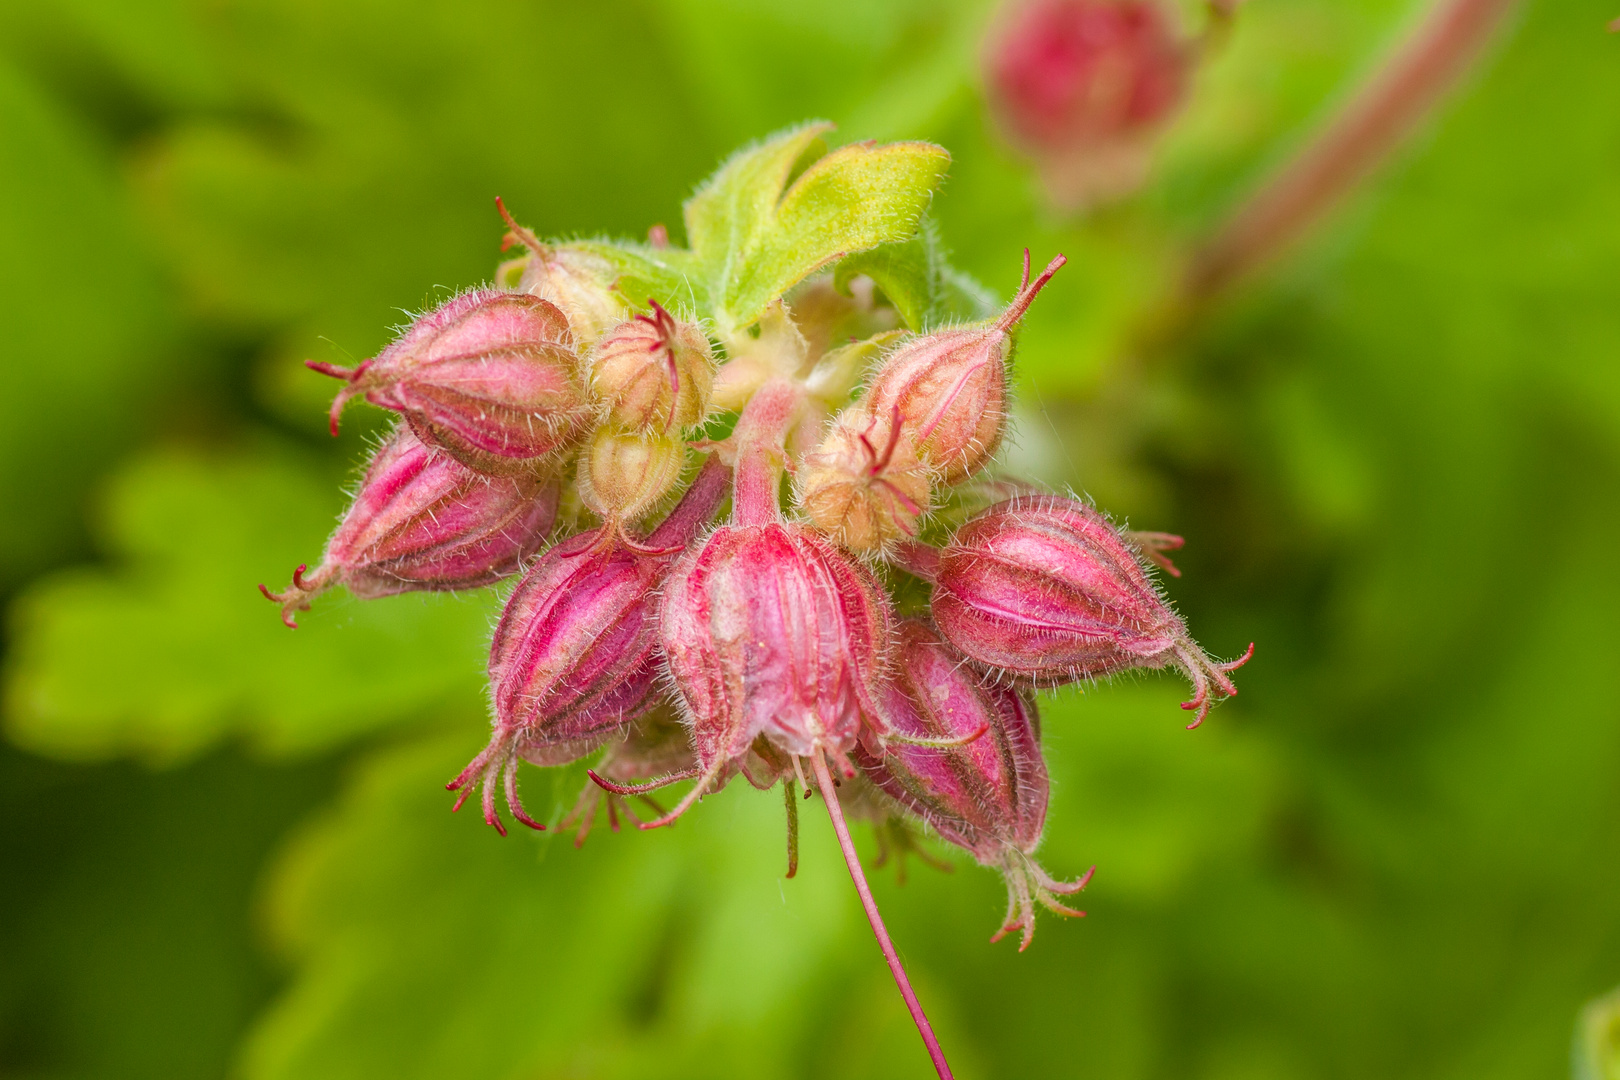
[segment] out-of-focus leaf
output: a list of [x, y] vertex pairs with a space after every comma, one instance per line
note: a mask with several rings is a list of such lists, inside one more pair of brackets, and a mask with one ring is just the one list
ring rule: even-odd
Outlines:
[[173, 305], [130, 225], [129, 211], [90, 138], [0, 54], [0, 292], [5, 392], [0, 397], [0, 520], [0, 588], [14, 588], [27, 575], [82, 549], [81, 502], [94, 476], [112, 454], [149, 425], [155, 378], [175, 371], [178, 336]]
[[212, 1080], [227, 1074], [242, 1029], [277, 990], [277, 975], [257, 944], [254, 914], [264, 863], [291, 827], [331, 789], [338, 772], [334, 761], [268, 765], [223, 752], [181, 769], [153, 772], [128, 761], [92, 766], [42, 762], [8, 746], [0, 749], [0, 857], [8, 870], [0, 879], [0, 1075], [48, 1080], [133, 1080], [140, 1077]]
[[[596, 1077], [793, 1076], [826, 1045], [814, 1002], [840, 986], [849, 954], [866, 959], [865, 973], [883, 978], [878, 952], [855, 944], [868, 932], [823, 815], [805, 813], [804, 856], [798, 878], [784, 882], [784, 821], [780, 793], [757, 793], [743, 785], [706, 800], [673, 830], [611, 834], [604, 819], [582, 849], [574, 849], [568, 831], [498, 837], [472, 813], [453, 815], [442, 785], [479, 746], [477, 737], [430, 741], [372, 758], [334, 815], [309, 832], [282, 863], [271, 912], [278, 939], [299, 963], [298, 982], [261, 1023], [247, 1046], [243, 1072], [250, 1078], [437, 1077], [453, 1070], [500, 1078], [585, 1072]], [[903, 1076], [927, 1076], [930, 1068], [915, 1048], [898, 995], [871, 998], [866, 1035]], [[581, 769], [542, 772], [525, 768], [521, 778], [529, 807], [554, 821], [585, 784]]]
[[1616, 991], [1592, 1002], [1583, 1010], [1576, 1036], [1574, 1080], [1620, 1080], [1620, 991]]
[[38, 584], [17, 603], [6, 694], [8, 734], [38, 752], [91, 760], [129, 752], [161, 763], [182, 760], [229, 735], [240, 735], [269, 753], [292, 753], [332, 746], [366, 731], [414, 717], [451, 698], [475, 709], [482, 673], [482, 649], [493, 610], [490, 590], [459, 598], [412, 595], [359, 605], [339, 591], [320, 598], [295, 632], [287, 629], [253, 585], [264, 579], [280, 585], [298, 562], [315, 562], [341, 497], [334, 477], [266, 444], [251, 454], [162, 453], [147, 457], [126, 470], [112, 486], [105, 515], [106, 543], [116, 558], [113, 568], [62, 573]]

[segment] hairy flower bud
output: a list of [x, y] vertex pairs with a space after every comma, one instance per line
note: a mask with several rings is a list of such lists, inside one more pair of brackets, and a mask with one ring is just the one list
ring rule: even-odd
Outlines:
[[503, 474], [527, 470], [580, 437], [591, 415], [580, 381], [579, 362], [564, 313], [548, 301], [520, 294], [475, 289], [420, 318], [387, 350], [351, 370], [310, 362], [312, 369], [349, 381], [331, 406], [333, 432], [343, 407], [353, 396], [402, 413], [423, 442], [440, 446], [467, 465], [484, 473]]
[[[1002, 870], [1010, 892], [1007, 917], [992, 941], [1021, 929], [1023, 950], [1033, 937], [1035, 901], [1065, 916], [1083, 914], [1059, 904], [1054, 895], [1076, 893], [1089, 881], [1090, 873], [1076, 883], [1061, 883], [1049, 877], [1031, 857], [1041, 839], [1048, 801], [1048, 776], [1040, 748], [1039, 720], [1033, 700], [1014, 688], [989, 684], [925, 622], [907, 619], [897, 627], [893, 678], [883, 692], [894, 735], [881, 749], [866, 744], [857, 750], [857, 760], [867, 777], [883, 792], [926, 823], [944, 839], [969, 851], [983, 865]], [[905, 740], [965, 740], [960, 746], [938, 747]]]
[[609, 420], [629, 430], [652, 430], [674, 434], [703, 422], [708, 410], [714, 375], [714, 358], [708, 338], [696, 324], [678, 321], [654, 301], [652, 315], [640, 315], [613, 328], [597, 344], [591, 358], [591, 380], [594, 393], [607, 407]]
[[993, 43], [988, 56], [988, 81], [992, 105], [1010, 137], [1037, 157], [1047, 187], [1056, 203], [1071, 210], [1127, 193], [1140, 185], [1146, 175], [1151, 140], [1185, 98], [1193, 52], [1176, 37], [1170, 12], [1157, 0], [1034, 0], [1017, 8]]
[[497, 207], [510, 230], [502, 245], [504, 249], [515, 243], [524, 245], [530, 252], [516, 285], [517, 291], [539, 297], [556, 305], [565, 315], [577, 346], [582, 349], [590, 347], [610, 328], [618, 324], [625, 317], [627, 304], [613, 286], [619, 273], [610, 261], [598, 254], [577, 246], [544, 244], [528, 229], [517, 224], [498, 197]]
[[903, 425], [891, 421], [887, 426], [887, 443], [875, 444], [869, 434], [877, 427], [859, 406], [847, 410], [836, 420], [816, 450], [808, 456], [798, 476], [797, 500], [812, 525], [849, 549], [862, 553], [878, 552], [896, 538], [916, 536], [918, 520], [930, 504], [930, 482], [926, 469], [918, 462]]
[[709, 518], [723, 498], [729, 470], [711, 459], [678, 506], [642, 546], [626, 543], [612, 528], [577, 535], [549, 550], [529, 571], [508, 600], [492, 641], [489, 665], [494, 733], [489, 745], [448, 787], [468, 793], [481, 779], [485, 820], [501, 830], [495, 807], [495, 784], [502, 783], [511, 815], [528, 826], [541, 827], [524, 813], [514, 790], [518, 757], [543, 766], [577, 760], [619, 733], [657, 700], [658, 663], [655, 606], [658, 587], [675, 555]]
[[1022, 496], [999, 503], [970, 520], [940, 553], [935, 567], [918, 567], [935, 581], [931, 608], [938, 628], [951, 643], [975, 661], [1028, 680], [1051, 684], [1101, 677], [1130, 669], [1176, 667], [1192, 681], [1195, 695], [1182, 708], [1198, 711], [1192, 727], [1201, 722], [1215, 700], [1237, 694], [1228, 673], [1247, 661], [1254, 646], [1237, 661], [1217, 664], [1194, 642], [1181, 618], [1170, 608], [1153, 583], [1139, 551], [1098, 511], [1075, 499], [1052, 496]]
[[862, 404], [876, 423], [869, 436], [875, 444], [888, 441], [890, 422], [902, 424], [920, 459], [938, 469], [944, 483], [957, 484], [985, 465], [999, 446], [1007, 418], [1007, 368], [1012, 346], [1011, 332], [1040, 291], [1067, 259], [1059, 254], [1032, 283], [1026, 251], [1024, 279], [1016, 298], [994, 323], [939, 331], [910, 339], [888, 356], [874, 375]]
[[885, 671], [891, 619], [886, 598], [870, 575], [826, 540], [801, 527], [779, 523], [723, 526], [676, 564], [666, 583], [660, 609], [661, 635], [668, 668], [688, 714], [702, 779], [667, 821], [684, 811], [728, 765], [744, 757], [760, 735], [792, 758], [825, 752], [843, 764], [864, 719], [881, 726], [881, 709], [873, 694]]
[[422, 442], [407, 428], [400, 428], [373, 456], [354, 500], [326, 548], [321, 564], [312, 573], [299, 566], [290, 589], [274, 595], [261, 584], [263, 594], [282, 605], [284, 621], [291, 627], [295, 610], [307, 610], [314, 596], [331, 585], [343, 584], [357, 597], [373, 598], [414, 590], [445, 590], [485, 586], [515, 572], [541, 545], [553, 522], [558, 500], [558, 482], [532, 476], [486, 477]]
[[634, 521], [653, 508], [678, 480], [686, 457], [685, 442], [661, 434], [626, 432], [606, 426], [598, 429], [585, 447], [581, 472], [581, 497], [588, 508], [605, 518], [618, 522]]

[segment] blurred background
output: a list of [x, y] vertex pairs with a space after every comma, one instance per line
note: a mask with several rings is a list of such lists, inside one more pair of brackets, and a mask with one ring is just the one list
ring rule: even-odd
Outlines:
[[[497, 594], [322, 600], [290, 634], [254, 588], [317, 556], [377, 413], [356, 409], [337, 441], [324, 431], [330, 385], [300, 363], [369, 357], [411, 312], [488, 278], [499, 255], [495, 194], [543, 235], [680, 233], [680, 201], [734, 146], [810, 116], [837, 121], [840, 139], [931, 138], [953, 151], [952, 173], [933, 211], [959, 265], [1004, 298], [1016, 287], [1020, 249], [1072, 259], [1032, 311], [1019, 350], [1020, 468], [1086, 492], [1133, 525], [1187, 536], [1169, 592], [1206, 648], [1226, 657], [1257, 641], [1237, 698], [1189, 733], [1172, 676], [1066, 692], [1042, 704], [1054, 789], [1042, 862], [1059, 877], [1098, 865], [1084, 920], [1043, 919], [1030, 952], [986, 944], [1004, 904], [998, 877], [971, 864], [874, 873], [879, 903], [961, 1078], [1565, 1078], [1583, 1006], [1620, 983], [1620, 570], [1620, 46], [1607, 0], [1530, 0], [1511, 11], [1475, 66], [1374, 175], [1280, 258], [1192, 310], [1173, 301], [1187, 256], [1325, 121], [1422, 17], [1410, 0], [1252, 0], [1223, 31], [1195, 4], [1176, 10], [1183, 36], [1207, 35], [1179, 107], [1154, 130], [1145, 178], [1081, 213], [986, 99], [990, 7], [966, 0], [630, 0], [609, 4], [498, 0], [8, 0], [0, 14], [0, 584], [6, 606], [0, 815], [0, 1077], [922, 1077], [930, 1070], [869, 934], [825, 822], [807, 812], [800, 877], [784, 882], [780, 799], [736, 786], [666, 833], [496, 836], [442, 791], [484, 739], [482, 660]], [[566, 808], [580, 775], [527, 770], [530, 808]]]

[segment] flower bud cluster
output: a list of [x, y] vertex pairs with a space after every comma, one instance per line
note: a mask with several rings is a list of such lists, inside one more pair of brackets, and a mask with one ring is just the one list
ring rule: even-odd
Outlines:
[[[865, 819], [916, 822], [1006, 876], [1010, 902], [1000, 933], [1031, 938], [1035, 906], [1077, 915], [1057, 899], [1085, 886], [1052, 878], [1034, 860], [1049, 796], [1034, 689], [1133, 670], [1173, 667], [1192, 679], [1198, 719], [1234, 689], [1228, 665], [1210, 660], [1157, 590], [1148, 561], [1180, 544], [1165, 534], [1124, 534], [1084, 502], [1019, 493], [965, 520], [941, 546], [929, 513], [983, 474], [1005, 437], [1015, 329], [1065, 259], [1059, 255], [1032, 281], [1026, 252], [1021, 287], [1003, 312], [982, 322], [899, 333], [867, 281], [858, 314], [876, 331], [864, 340], [840, 340], [857, 302], [838, 300], [830, 274], [767, 304], [755, 327], [714, 342], [694, 314], [673, 315], [674, 292], [634, 304], [618, 291], [613, 262], [588, 247], [545, 244], [507, 218], [527, 256], [501, 272], [503, 287], [470, 291], [420, 318], [380, 355], [350, 370], [311, 365], [344, 381], [331, 417], [355, 397], [400, 415], [399, 427], [375, 456], [319, 567], [273, 597], [289, 615], [333, 583], [363, 598], [414, 589], [455, 589], [516, 577], [492, 640], [488, 668], [493, 732], [488, 744], [449, 785], [463, 801], [480, 788], [484, 820], [504, 833], [500, 803], [513, 819], [542, 830], [517, 796], [519, 762], [551, 767], [600, 753], [589, 788], [570, 818], [585, 836], [604, 797], [612, 824], [663, 784], [693, 780], [683, 799], [640, 827], [667, 825], [738, 774], [759, 788], [783, 784], [794, 823], [795, 789], [820, 790], [840, 831], [833, 776], [858, 788]], [[927, 618], [901, 618], [888, 586], [904, 570], [932, 585]], [[585, 516], [545, 548], [564, 489]], [[687, 467], [696, 446], [709, 451], [698, 469]]]

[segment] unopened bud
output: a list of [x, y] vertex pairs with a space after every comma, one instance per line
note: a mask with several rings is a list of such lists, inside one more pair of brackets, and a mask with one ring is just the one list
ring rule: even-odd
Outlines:
[[887, 599], [868, 572], [814, 532], [786, 523], [723, 526], [676, 564], [665, 585], [660, 610], [661, 637], [668, 668], [689, 717], [702, 777], [687, 798], [657, 825], [683, 813], [726, 768], [745, 756], [760, 735], [789, 757], [826, 753], [849, 772], [847, 758], [865, 718], [881, 725], [876, 689], [885, 671], [891, 620]]
[[653, 508], [678, 480], [686, 457], [686, 444], [679, 439], [660, 434], [628, 432], [605, 426], [599, 429], [586, 445], [582, 463], [581, 497], [587, 507], [599, 515], [620, 522], [635, 521]]
[[576, 344], [581, 350], [590, 347], [604, 333], [625, 318], [626, 306], [622, 297], [613, 287], [619, 273], [609, 260], [588, 250], [568, 244], [552, 245], [541, 243], [533, 232], [517, 224], [499, 198], [496, 206], [510, 229], [503, 248], [517, 242], [530, 251], [515, 286], [517, 290], [554, 303], [566, 316]]
[[1039, 292], [1067, 259], [1057, 255], [1039, 277], [1031, 282], [1026, 251], [1024, 280], [1015, 299], [995, 322], [919, 335], [904, 343], [882, 362], [862, 402], [877, 423], [873, 441], [886, 441], [891, 417], [903, 426], [920, 459], [940, 470], [943, 483], [954, 484], [970, 476], [988, 462], [1000, 444], [1007, 418], [1007, 369], [1012, 347], [1012, 331]]
[[[1040, 747], [1039, 719], [1033, 700], [1012, 687], [990, 684], [926, 623], [906, 619], [897, 629], [893, 679], [885, 688], [885, 703], [894, 738], [883, 741], [882, 749], [863, 744], [856, 757], [866, 775], [881, 791], [920, 818], [944, 839], [969, 851], [983, 865], [1002, 870], [1009, 894], [1007, 918], [992, 941], [1021, 929], [1023, 950], [1033, 937], [1035, 902], [1064, 915], [1082, 915], [1058, 902], [1055, 896], [1079, 892], [1091, 875], [1071, 884], [1055, 881], [1031, 857], [1042, 836], [1050, 786]], [[949, 748], [904, 741], [968, 740]]]
[[902, 424], [888, 423], [886, 443], [876, 444], [869, 433], [878, 429], [860, 407], [852, 407], [836, 420], [815, 452], [809, 455], [799, 474], [798, 503], [812, 525], [847, 548], [860, 553], [878, 552], [896, 538], [916, 536], [919, 519], [930, 504], [930, 482], [927, 472], [918, 461]]
[[683, 500], [644, 545], [628, 543], [611, 528], [576, 535], [544, 554], [513, 591], [493, 637], [489, 665], [494, 734], [487, 748], [448, 786], [465, 794], [482, 781], [484, 818], [501, 830], [494, 803], [497, 783], [504, 788], [509, 810], [518, 821], [539, 828], [523, 811], [514, 788], [518, 757], [543, 766], [576, 760], [613, 738], [656, 702], [659, 671], [655, 609], [658, 588], [676, 554], [710, 518], [724, 494], [727, 470], [714, 461], [701, 472]]
[[992, 104], [1009, 136], [1036, 157], [1052, 199], [1064, 209], [1076, 209], [1131, 192], [1146, 178], [1152, 140], [1185, 98], [1193, 54], [1174, 31], [1171, 13], [1157, 0], [1036, 0], [1018, 7], [990, 49], [988, 80]]
[[328, 544], [320, 565], [311, 573], [300, 567], [289, 590], [275, 595], [261, 585], [264, 594], [282, 605], [284, 622], [294, 627], [293, 612], [307, 609], [315, 595], [340, 583], [360, 598], [374, 598], [409, 591], [471, 588], [490, 584], [517, 571], [522, 562], [539, 549], [554, 520], [558, 499], [558, 482], [532, 476], [488, 477], [475, 472], [447, 455], [423, 444], [408, 428], [400, 428], [373, 456], [354, 500]]
[[613, 328], [597, 344], [590, 361], [593, 393], [607, 405], [609, 420], [629, 430], [654, 430], [674, 434], [701, 423], [707, 414], [714, 375], [714, 360], [711, 345], [699, 325], [676, 320], [654, 301], [652, 315], [640, 315]]
[[387, 350], [351, 370], [310, 362], [313, 369], [348, 381], [331, 408], [333, 432], [344, 405], [355, 396], [403, 414], [422, 441], [439, 446], [475, 470], [495, 474], [523, 472], [578, 439], [590, 417], [567, 320], [557, 306], [534, 296], [478, 290], [464, 294], [421, 318]]
[[1055, 684], [1103, 677], [1127, 670], [1174, 667], [1192, 680], [1195, 696], [1182, 707], [1198, 713], [1191, 727], [1201, 722], [1214, 702], [1237, 692], [1228, 674], [1248, 660], [1254, 646], [1235, 662], [1218, 663], [1205, 654], [1155, 587], [1140, 553], [1100, 512], [1077, 500], [1053, 496], [1017, 497], [987, 509], [960, 529], [929, 572], [935, 581], [931, 610], [940, 631], [957, 648], [977, 662], [1032, 682]]

